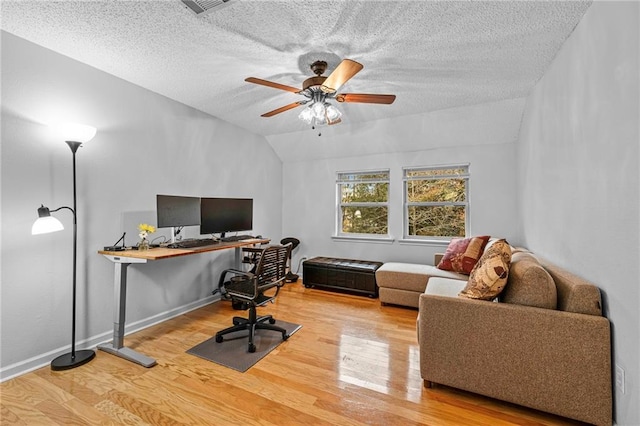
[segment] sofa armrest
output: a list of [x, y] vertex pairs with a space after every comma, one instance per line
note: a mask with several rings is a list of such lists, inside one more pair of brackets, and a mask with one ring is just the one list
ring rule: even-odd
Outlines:
[[610, 323], [605, 317], [579, 314], [525, 306], [422, 294], [419, 301], [420, 359], [422, 377], [425, 381], [447, 385], [537, 409], [596, 424], [611, 424], [612, 417]]

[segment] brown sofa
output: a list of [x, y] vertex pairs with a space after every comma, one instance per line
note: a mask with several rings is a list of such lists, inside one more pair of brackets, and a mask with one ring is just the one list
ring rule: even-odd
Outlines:
[[427, 387], [433, 384], [442, 384], [597, 425], [612, 425], [610, 323], [602, 314], [600, 292], [596, 286], [545, 261], [539, 261], [530, 253], [514, 253], [509, 271], [509, 279], [499, 303], [469, 299], [456, 296], [466, 283], [460, 280], [444, 278], [431, 278], [419, 300], [418, 333], [421, 375]]

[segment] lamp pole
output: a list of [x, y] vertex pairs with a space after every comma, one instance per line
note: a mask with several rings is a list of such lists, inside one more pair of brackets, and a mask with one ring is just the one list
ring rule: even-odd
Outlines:
[[66, 141], [72, 152], [73, 176], [73, 208], [71, 210], [73, 214], [73, 253], [72, 292], [72, 340], [71, 353], [64, 354], [54, 359], [51, 363], [51, 370], [64, 370], [74, 368], [84, 364], [92, 360], [95, 356], [94, 350], [83, 350], [76, 352], [75, 347], [76, 317], [77, 269], [77, 208], [76, 185], [76, 152], [82, 143], [74, 141]]
[[72, 359], [75, 359], [75, 342], [76, 320], [76, 313], [77, 265], [77, 211], [76, 176], [76, 153], [81, 144], [80, 142], [66, 141], [72, 152], [73, 185], [73, 277], [72, 304], [73, 308], [72, 317], [72, 350], [71, 355]]

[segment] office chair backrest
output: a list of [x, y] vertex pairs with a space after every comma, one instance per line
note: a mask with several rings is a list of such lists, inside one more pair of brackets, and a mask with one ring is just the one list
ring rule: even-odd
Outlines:
[[264, 290], [277, 285], [285, 279], [287, 270], [287, 261], [291, 247], [289, 244], [285, 246], [267, 246], [261, 255], [256, 270], [256, 274], [258, 281], [258, 285], [261, 290]]

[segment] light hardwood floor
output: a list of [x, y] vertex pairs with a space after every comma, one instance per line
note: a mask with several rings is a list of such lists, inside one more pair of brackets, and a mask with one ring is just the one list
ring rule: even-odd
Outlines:
[[226, 301], [212, 304], [126, 337], [126, 345], [157, 359], [158, 365], [148, 369], [100, 351], [91, 363], [73, 370], [53, 372], [47, 367], [5, 382], [0, 387], [0, 424], [5, 425], [55, 425], [140, 424], [163, 425], [182, 424], [203, 425], [575, 425], [579, 423], [442, 386], [426, 390], [420, 377], [415, 325], [417, 311], [393, 306], [381, 306], [377, 299], [304, 288], [299, 282], [285, 286], [275, 304], [260, 309], [259, 313], [271, 313], [282, 320], [302, 324], [303, 328], [246, 372], [241, 373], [185, 353], [188, 349], [209, 338], [218, 330], [228, 326], [232, 316], [237, 314]]

